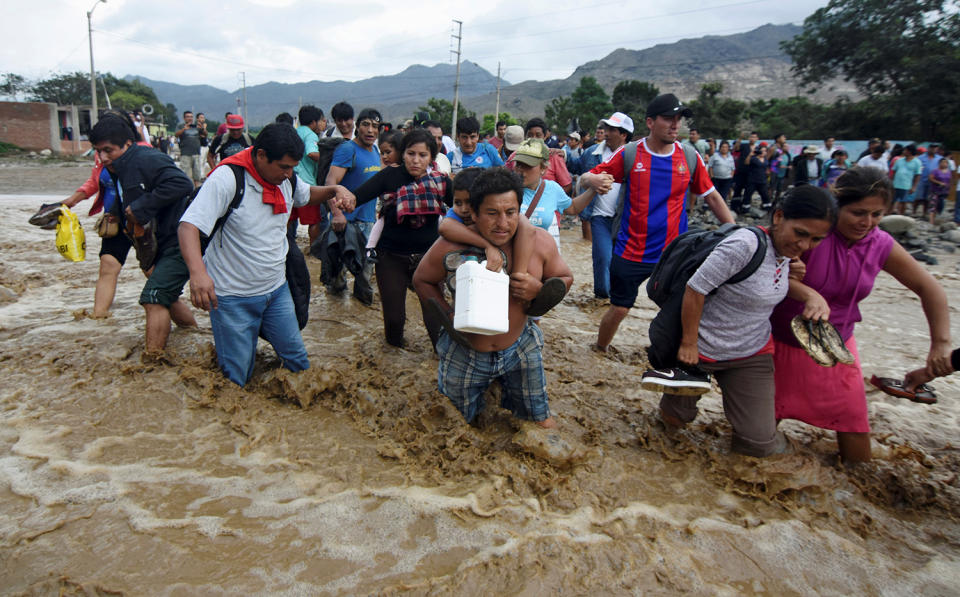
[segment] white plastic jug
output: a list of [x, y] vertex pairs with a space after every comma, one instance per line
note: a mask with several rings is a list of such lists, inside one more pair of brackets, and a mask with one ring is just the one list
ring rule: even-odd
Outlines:
[[459, 331], [487, 335], [493, 335], [507, 332], [509, 328], [508, 310], [509, 300], [509, 277], [504, 273], [490, 271], [474, 257], [468, 259], [456, 269], [456, 286], [454, 328]]

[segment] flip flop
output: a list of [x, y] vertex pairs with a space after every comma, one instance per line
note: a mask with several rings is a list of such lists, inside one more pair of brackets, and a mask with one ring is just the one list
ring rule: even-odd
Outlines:
[[796, 339], [801, 346], [814, 361], [818, 364], [825, 367], [832, 367], [836, 365], [837, 359], [826, 348], [819, 339], [820, 337], [814, 330], [812, 321], [804, 319], [800, 314], [791, 320], [791, 329]]
[[565, 282], [561, 278], [553, 277], [546, 280], [537, 295], [531, 302], [526, 312], [527, 316], [536, 317], [544, 315], [551, 309], [562, 301], [567, 292], [567, 287]]
[[820, 342], [837, 361], [844, 364], [851, 365], [855, 363], [855, 357], [846, 347], [841, 336], [835, 326], [828, 321], [822, 319], [817, 322], [816, 326], [818, 329]]
[[871, 384], [885, 393], [894, 397], [903, 398], [919, 403], [926, 404], [932, 404], [937, 403], [937, 397], [933, 389], [925, 384], [920, 385], [916, 388], [917, 392], [910, 392], [905, 389], [903, 381], [892, 378], [880, 377], [873, 375], [870, 380]]
[[429, 298], [425, 304], [428, 312], [431, 316], [437, 319], [450, 338], [452, 340], [461, 346], [468, 349], [472, 349], [471, 345], [465, 336], [459, 331], [455, 329], [450, 317], [447, 315], [446, 311], [435, 298]]

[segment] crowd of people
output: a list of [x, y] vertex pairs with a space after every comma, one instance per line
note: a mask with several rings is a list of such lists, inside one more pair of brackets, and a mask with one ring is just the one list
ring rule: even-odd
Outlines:
[[[840, 456], [849, 463], [871, 458], [866, 396], [853, 330], [879, 270], [886, 271], [919, 297], [929, 325], [931, 345], [925, 367], [910, 373], [898, 389], [908, 394], [931, 379], [954, 371], [946, 294], [933, 277], [877, 225], [885, 213], [919, 210], [934, 222], [955, 179], [956, 167], [943, 145], [887, 147], [877, 138], [855, 162], [831, 138], [793, 154], [782, 133], [767, 144], [757, 132], [736, 140], [703, 139], [695, 127], [679, 135], [692, 110], [672, 94], [662, 94], [648, 104], [640, 129], [631, 116], [618, 111], [599, 121], [595, 130], [554, 135], [542, 118], [531, 118], [523, 126], [497, 122], [495, 131], [483, 136], [475, 117], [459, 118], [453, 140], [435, 120], [386, 124], [378, 110], [340, 102], [330, 109], [331, 125], [320, 107], [302, 106], [295, 117], [285, 112], [253, 137], [245, 132], [243, 117], [228, 113], [216, 133], [209, 135], [203, 114], [186, 113], [174, 136], [179, 144], [179, 167], [164, 151], [155, 151], [138, 115], [106, 111], [89, 134], [97, 162], [88, 182], [62, 203], [70, 207], [96, 195], [91, 213], [117, 225], [103, 230], [93, 316], [107, 317], [121, 267], [132, 247], [147, 279], [140, 298], [146, 314], [146, 351], [163, 351], [171, 325], [196, 326], [195, 314], [180, 298], [187, 281], [191, 305], [209, 313], [219, 368], [240, 387], [251, 381], [259, 337], [269, 341], [287, 370], [302, 371], [311, 365], [300, 331], [306, 323], [298, 309], [310, 296], [291, 272], [299, 224], [307, 226], [311, 253], [320, 258], [325, 293], [343, 294], [352, 274], [354, 299], [371, 307], [378, 289], [386, 344], [405, 348], [407, 290], [415, 290], [422, 320], [437, 359], [438, 390], [473, 424], [491, 383], [502, 385], [501, 406], [548, 429], [558, 424], [550, 410], [541, 352], [546, 341], [538, 322], [567, 292], [574, 279], [561, 254], [561, 216], [578, 216], [591, 246], [594, 296], [608, 302], [592, 348], [604, 354], [670, 245], [688, 231], [688, 214], [701, 203], [728, 233], [696, 267], [678, 299], [678, 350], [643, 376], [644, 386], [661, 390], [660, 415], [667, 426], [680, 427], [695, 419], [699, 397], [715, 376], [733, 432], [732, 450], [767, 457], [787, 449], [776, 424], [787, 418], [836, 431]], [[450, 276], [470, 253], [483, 258], [488, 269], [509, 274], [508, 332], [490, 336], [456, 330]], [[809, 325], [831, 323], [851, 357], [828, 369], [814, 358], [793, 327], [798, 316]], [[769, 222], [755, 230], [734, 226], [737, 214], [752, 209], [755, 194]]]

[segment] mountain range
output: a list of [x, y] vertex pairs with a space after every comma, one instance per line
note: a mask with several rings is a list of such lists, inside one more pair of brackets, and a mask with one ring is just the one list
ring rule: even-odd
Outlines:
[[[543, 115], [543, 106], [555, 97], [570, 94], [584, 76], [594, 77], [609, 94], [620, 80], [635, 79], [650, 82], [687, 100], [694, 98], [703, 83], [718, 81], [724, 84], [724, 96], [747, 100], [790, 97], [801, 93], [790, 71], [792, 61], [780, 48], [779, 43], [792, 38], [803, 30], [797, 25], [773, 25], [769, 24], [745, 33], [723, 36], [714, 35], [657, 45], [643, 50], [617, 49], [603, 58], [580, 65], [568, 78], [544, 81], [501, 82], [500, 110], [522, 118]], [[271, 82], [246, 88], [247, 117], [252, 126], [270, 123], [278, 113], [286, 111], [295, 114], [301, 104], [315, 104], [327, 112], [334, 103], [345, 99], [358, 109], [369, 106], [378, 108], [387, 121], [397, 122], [409, 117], [432, 96], [452, 100], [456, 65], [439, 64], [432, 66], [414, 65], [397, 74], [375, 77], [355, 82], [337, 81], [314, 81], [291, 84]], [[218, 121], [226, 111], [236, 112], [243, 90], [226, 91], [207, 85], [183, 85], [128, 75], [127, 80], [137, 78], [154, 89], [161, 102], [174, 104], [180, 110], [203, 111]], [[461, 65], [461, 102], [466, 108], [481, 114], [495, 112], [497, 78], [474, 62], [464, 61]], [[812, 100], [830, 101], [842, 95], [857, 97], [856, 90], [850, 83], [836, 81], [814, 92]]]

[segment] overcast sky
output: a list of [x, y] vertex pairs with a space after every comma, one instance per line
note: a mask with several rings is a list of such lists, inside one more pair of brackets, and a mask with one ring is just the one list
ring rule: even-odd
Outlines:
[[[373, 76], [394, 74], [413, 64], [431, 65], [452, 60], [454, 19], [463, 21], [463, 59], [475, 61], [495, 75], [500, 60], [503, 78], [511, 82], [565, 78], [580, 64], [601, 58], [618, 48], [640, 49], [685, 38], [744, 32], [764, 24], [800, 23], [827, 0], [692, 0], [670, 3], [611, 0], [491, 0], [484, 2], [450, 0], [323, 2], [300, 0], [234, 0], [226, 3], [203, 0], [111, 0], [96, 5], [93, 15], [95, 65], [98, 71], [121, 76], [132, 74], [183, 84], [208, 84], [231, 92], [240, 86], [240, 72], [245, 72], [247, 86], [273, 81], [287, 82], [344, 80], [353, 81]], [[0, 26], [0, 72], [14, 72], [35, 79], [77, 70], [89, 72], [86, 12], [94, 5], [94, 0], [14, 0]]]

